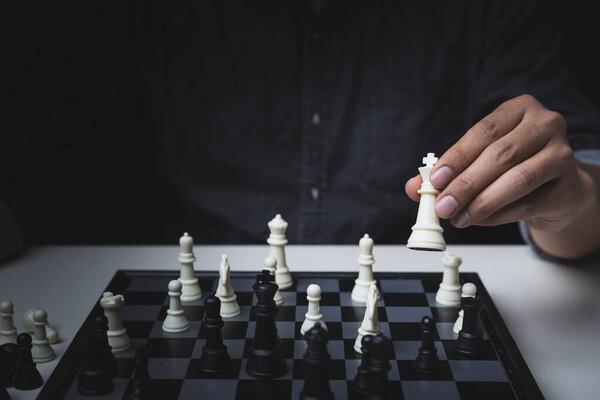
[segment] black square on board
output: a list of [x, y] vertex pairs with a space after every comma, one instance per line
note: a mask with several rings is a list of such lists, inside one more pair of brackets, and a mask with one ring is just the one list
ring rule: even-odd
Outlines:
[[197, 339], [191, 338], [180, 338], [176, 339], [158, 338], [149, 338], [146, 343], [149, 357], [154, 358], [191, 358], [192, 353]]
[[509, 383], [507, 382], [460, 382], [456, 382], [457, 389], [462, 400], [477, 400], [481, 399], [492, 400], [500, 400], [517, 399]]
[[[154, 399], [169, 400], [178, 400], [183, 382], [183, 380], [175, 379], [150, 379], [148, 382], [149, 388], [148, 392], [152, 394]], [[128, 385], [125, 393], [131, 393], [134, 387], [134, 380], [131, 380]]]
[[[341, 317], [343, 322], [362, 322], [364, 318], [366, 307], [362, 306], [341, 306]], [[385, 307], [377, 307], [378, 318], [380, 322], [386, 322], [388, 321]]]
[[[420, 324], [419, 322], [390, 322], [389, 324], [391, 336], [392, 341], [418, 341], [422, 340], [422, 336]], [[433, 334], [433, 340], [439, 340], [439, 336], [437, 331], [435, 328]]]
[[413, 369], [413, 360], [398, 360], [397, 362], [399, 374], [401, 380], [410, 380], [427, 381], [436, 380], [434, 381], [444, 380], [448, 381], [453, 380], [453, 376], [448, 361], [444, 360], [440, 360], [440, 366], [439, 370], [433, 373], [420, 373]]
[[431, 307], [431, 311], [435, 322], [455, 322], [458, 316], [458, 313], [461, 309], [457, 307]]
[[[321, 299], [319, 302], [320, 306], [340, 306], [340, 297], [339, 293], [335, 292], [321, 292]], [[307, 294], [302, 292], [296, 294], [296, 305], [308, 305]]]
[[125, 320], [123, 323], [126, 329], [128, 335], [130, 339], [139, 338], [147, 338], [152, 330], [155, 323], [155, 321], [136, 321]]
[[431, 279], [422, 279], [422, 284], [425, 292], [430, 293], [435, 293], [437, 292], [439, 288], [439, 284], [441, 283], [441, 275], [439, 278]]
[[426, 307], [429, 305], [426, 297], [424, 293], [383, 293], [384, 302], [386, 306], [396, 306], [413, 307], [422, 306]]
[[[248, 326], [248, 322], [244, 321], [225, 321], [224, 325], [221, 330], [222, 338], [225, 339], [245, 339], [246, 337]], [[200, 330], [199, 338], [204, 338], [202, 327]]]
[[352, 291], [355, 284], [355, 280], [354, 279], [350, 279], [342, 278], [343, 279], [339, 279], [339, 288], [340, 292], [350, 292]]
[[[184, 311], [185, 315], [189, 321], [202, 321], [204, 313], [204, 306], [198, 305], [183, 305], [182, 308]], [[161, 308], [158, 318], [158, 320], [164, 320], [167, 315], [167, 311], [170, 307], [166, 305]]]
[[448, 360], [463, 360], [467, 359], [476, 360], [499, 360], [493, 346], [490, 341], [486, 341], [485, 344], [486, 349], [484, 353], [476, 356], [464, 356], [455, 352], [456, 348], [457, 340], [443, 340], [442, 343]]
[[167, 289], [163, 292], [127, 292], [123, 295], [125, 299], [125, 304], [130, 305], [163, 305], [167, 294]]
[[[345, 360], [333, 360], [331, 359], [327, 361], [327, 366], [325, 371], [328, 375], [328, 380], [345, 380], [346, 378]], [[295, 359], [293, 363], [293, 379], [298, 380], [303, 380], [305, 368], [303, 359]]]
[[230, 369], [222, 373], [218, 374], [209, 374], [201, 370], [200, 367], [201, 364], [200, 359], [194, 358], [190, 360], [186, 374], [186, 379], [237, 379], [240, 373], [241, 361], [240, 359], [232, 359]]
[[236, 299], [239, 305], [242, 306], [247, 306], [252, 305], [254, 294], [253, 292], [238, 292], [237, 294], [236, 292], [237, 299]]
[[135, 358], [116, 358], [117, 366], [117, 372], [115, 378], [124, 379], [128, 379], [133, 376], [133, 372], [135, 368]]
[[239, 380], [235, 400], [254, 400], [291, 399], [292, 380]]

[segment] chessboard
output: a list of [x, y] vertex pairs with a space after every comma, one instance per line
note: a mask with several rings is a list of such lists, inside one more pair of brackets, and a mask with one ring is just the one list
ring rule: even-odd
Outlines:
[[[183, 304], [183, 308], [192, 326], [188, 331], [177, 334], [166, 333], [161, 328], [170, 301], [165, 289], [170, 280], [178, 278], [178, 271], [119, 270], [105, 290], [124, 295], [123, 321], [133, 345], [132, 349], [116, 354], [118, 369], [112, 392], [97, 399], [120, 399], [132, 388], [135, 359], [133, 347], [146, 346], [151, 390], [157, 400], [200, 399], [297, 399], [303, 385], [303, 357], [307, 345], [299, 331], [307, 309], [306, 289], [310, 283], [317, 283], [322, 289], [320, 306], [329, 332], [328, 350], [330, 355], [329, 382], [336, 399], [363, 399], [351, 386], [362, 357], [352, 349], [365, 311], [365, 305], [354, 302], [351, 298], [356, 273], [320, 272], [294, 272], [294, 286], [282, 293], [286, 301], [278, 307], [276, 326], [284, 348], [287, 374], [279, 378], [264, 380], [252, 378], [244, 371], [255, 328], [254, 306], [257, 302], [251, 286], [256, 282], [256, 273], [231, 271], [231, 279], [241, 310], [240, 316], [225, 319], [222, 334], [233, 364], [231, 371], [217, 377], [207, 375], [197, 368], [204, 340], [201, 327], [204, 310], [203, 300]], [[388, 374], [389, 390], [394, 399], [535, 399], [543, 397], [521, 354], [479, 277], [476, 273], [460, 273], [461, 283], [472, 282], [484, 296], [485, 306], [480, 316], [487, 347], [484, 354], [468, 359], [458, 356], [454, 350], [457, 336], [452, 329], [460, 308], [436, 305], [435, 296], [442, 278], [442, 273], [375, 273], [381, 296], [377, 311], [383, 333], [389, 340], [388, 352], [391, 368]], [[39, 394], [38, 399], [83, 399], [76, 389], [77, 376], [81, 358], [81, 339], [95, 316], [103, 313], [98, 303], [91, 312]], [[425, 314], [435, 319], [434, 339], [441, 363], [440, 371], [432, 374], [420, 374], [411, 367], [421, 343], [420, 321]], [[219, 276], [217, 272], [196, 271], [205, 296], [217, 287]]]

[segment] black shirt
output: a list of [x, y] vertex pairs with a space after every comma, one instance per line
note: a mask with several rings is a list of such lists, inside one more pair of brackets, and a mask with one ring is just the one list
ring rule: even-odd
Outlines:
[[[261, 243], [267, 238], [267, 222], [278, 212], [289, 222], [288, 237], [292, 243], [356, 243], [366, 231], [379, 243], [405, 243], [419, 207], [404, 194], [404, 182], [414, 175], [428, 151], [441, 155], [475, 123], [505, 100], [529, 92], [548, 108], [561, 112], [567, 119], [570, 142], [575, 149], [600, 149], [600, 121], [592, 106], [574, 90], [568, 74], [558, 58], [560, 38], [544, 8], [534, 1], [495, 1], [409, 2], [394, 0], [362, 1], [330, 1], [317, 13], [304, 1], [234, 0], [230, 1], [181, 1], [176, 7], [154, 2], [151, 9], [134, 9], [135, 22], [129, 49], [135, 54], [135, 107], [122, 112], [139, 112], [140, 135], [135, 139], [147, 168], [127, 182], [111, 190], [110, 179], [106, 190], [118, 199], [99, 204], [89, 195], [90, 210], [112, 204], [118, 215], [133, 215], [139, 207], [147, 214], [136, 219], [112, 218], [115, 231], [133, 232], [150, 227], [154, 239], [174, 242], [186, 230], [200, 243]], [[514, 227], [456, 229], [443, 221], [447, 243], [512, 242], [521, 240]], [[137, 179], [143, 180], [152, 191], [130, 190]], [[122, 159], [139, 159], [134, 146]], [[101, 158], [110, 164], [112, 145]], [[108, 169], [117, 179], [123, 168]]]

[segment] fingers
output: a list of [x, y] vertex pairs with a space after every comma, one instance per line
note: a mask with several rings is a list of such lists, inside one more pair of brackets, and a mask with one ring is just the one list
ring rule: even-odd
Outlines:
[[522, 120], [525, 114], [526, 106], [530, 100], [524, 96], [507, 101], [501, 105], [495, 110], [472, 127], [466, 133], [459, 141], [441, 156], [433, 170], [430, 178], [433, 185], [439, 189], [443, 189], [455, 177], [459, 175], [492, 143], [496, 141], [514, 129]]
[[418, 202], [420, 199], [420, 195], [416, 192], [419, 190], [422, 183], [422, 179], [420, 175], [416, 175], [407, 181], [405, 185], [405, 191], [408, 196], [414, 201]]
[[556, 145], [548, 147], [509, 170], [484, 189], [460, 212], [452, 218], [451, 222], [458, 227], [464, 227], [470, 225], [477, 224], [504, 207], [522, 198], [544, 184], [565, 174], [570, 165], [569, 154], [570, 148]]
[[487, 187], [499, 177], [512, 168], [540, 151], [549, 142], [549, 136], [535, 130], [529, 122], [523, 121], [512, 131], [487, 147], [477, 158], [440, 193], [435, 207], [437, 215], [442, 218], [450, 218], [467, 205]]

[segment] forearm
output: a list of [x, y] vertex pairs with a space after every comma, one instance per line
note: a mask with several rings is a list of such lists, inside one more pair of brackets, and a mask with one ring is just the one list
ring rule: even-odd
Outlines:
[[544, 232], [529, 226], [532, 239], [543, 251], [553, 256], [565, 259], [576, 259], [589, 254], [600, 247], [600, 167], [588, 164], [578, 163], [578, 173], [583, 186], [583, 200], [571, 223], [564, 229], [558, 232]]

